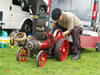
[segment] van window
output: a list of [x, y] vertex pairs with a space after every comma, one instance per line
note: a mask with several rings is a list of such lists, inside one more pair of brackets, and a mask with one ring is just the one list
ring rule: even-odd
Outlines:
[[89, 1], [85, 0], [72, 0], [72, 4], [71, 11], [72, 12], [78, 16], [82, 21], [89, 21], [87, 22], [91, 21], [92, 17], [93, 8], [94, 2], [94, 0], [87, 0]]
[[28, 0], [13, 0], [13, 4], [16, 5], [21, 6], [22, 3], [24, 3], [28, 5]]
[[16, 5], [21, 6], [21, 4], [20, 0], [13, 0], [13, 4]]
[[72, 3], [72, 10], [83, 11], [90, 11], [91, 10], [92, 2], [91, 4], [92, 0], [87, 0], [89, 1], [85, 0], [73, 0]]
[[13, 4], [21, 7], [23, 11], [29, 12], [28, 4], [28, 0], [13, 0]]
[[40, 5], [40, 9], [38, 10], [40, 10], [40, 14], [45, 14], [47, 10], [47, 6], [45, 5]]
[[71, 1], [73, 0], [52, 0], [52, 5], [51, 5], [53, 9], [55, 8], [59, 8], [64, 11], [70, 11], [71, 7]]

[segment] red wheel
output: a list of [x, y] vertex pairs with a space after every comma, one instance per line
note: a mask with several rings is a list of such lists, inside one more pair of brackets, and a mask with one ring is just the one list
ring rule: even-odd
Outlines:
[[61, 30], [59, 29], [57, 29], [54, 33], [54, 35], [53, 35], [56, 41], [58, 41], [63, 35]]
[[22, 47], [21, 47], [18, 51], [16, 55], [16, 60], [22, 62], [26, 61], [28, 54], [28, 52], [26, 48]]
[[46, 64], [47, 60], [47, 53], [43, 51], [40, 51], [37, 56], [36, 60], [37, 62], [37, 66], [42, 67]]
[[57, 44], [56, 47], [55, 52], [55, 56], [57, 60], [63, 61], [67, 58], [69, 50], [69, 44], [67, 40], [61, 39], [60, 39]]

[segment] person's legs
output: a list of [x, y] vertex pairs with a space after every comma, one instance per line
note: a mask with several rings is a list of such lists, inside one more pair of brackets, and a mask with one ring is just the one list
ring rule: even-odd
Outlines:
[[82, 31], [82, 28], [77, 26], [78, 27], [75, 27], [72, 31], [71, 36], [72, 34], [73, 44], [73, 50], [76, 55], [71, 58], [74, 60], [76, 60], [80, 58], [80, 35]]

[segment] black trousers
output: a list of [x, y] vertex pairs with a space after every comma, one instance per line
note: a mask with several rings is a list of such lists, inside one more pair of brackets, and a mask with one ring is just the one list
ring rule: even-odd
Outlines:
[[[80, 41], [81, 43], [80, 38], [80, 34], [81, 34], [83, 29], [82, 28], [82, 27], [77, 26], [73, 28], [71, 34], [73, 42], [73, 52], [76, 54], [80, 54]], [[63, 32], [67, 30], [68, 29], [64, 28], [57, 24], [57, 25], [54, 26], [52, 32], [53, 32], [57, 29], [61, 29]]]

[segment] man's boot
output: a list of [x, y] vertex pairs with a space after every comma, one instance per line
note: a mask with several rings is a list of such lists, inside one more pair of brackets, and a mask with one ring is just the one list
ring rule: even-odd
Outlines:
[[72, 60], [77, 60], [81, 58], [80, 54], [75, 54], [72, 58]]

